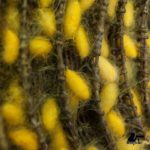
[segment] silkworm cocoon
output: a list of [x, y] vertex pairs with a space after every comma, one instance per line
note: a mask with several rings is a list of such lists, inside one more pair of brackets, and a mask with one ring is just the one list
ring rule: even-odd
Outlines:
[[[127, 57], [132, 58], [136, 58], [137, 56], [137, 49], [135, 43], [131, 38], [131, 37], [126, 34], [124, 34], [123, 38], [124, 50]], [[118, 44], [120, 48], [120, 40], [118, 40]]]
[[39, 0], [39, 7], [47, 7], [51, 4], [53, 0]]
[[21, 127], [21, 128], [13, 130], [12, 129], [9, 133], [9, 136], [13, 143], [21, 148], [23, 148], [25, 150], [38, 150], [39, 146], [38, 145], [38, 139], [36, 134], [32, 131], [23, 127]]
[[127, 138], [120, 138], [117, 142], [117, 146], [118, 150], [141, 150], [139, 149], [143, 147], [143, 144], [133, 144], [135, 145], [131, 144], [127, 144]]
[[118, 2], [118, 0], [112, 0], [114, 1], [110, 0], [109, 1], [107, 12], [108, 16], [114, 18], [115, 17], [116, 9]]
[[69, 144], [68, 143], [64, 132], [60, 124], [58, 124], [55, 129], [55, 131], [52, 137], [51, 144], [53, 150], [70, 150]]
[[83, 58], [87, 57], [90, 53], [90, 48], [88, 38], [84, 29], [83, 26], [80, 26], [76, 34], [75, 39], [77, 49], [79, 54], [81, 58]]
[[90, 8], [92, 4], [93, 4], [95, 0], [82, 0], [80, 1], [80, 5], [82, 12], [83, 12], [89, 8]]
[[51, 131], [53, 130], [56, 125], [58, 117], [58, 108], [54, 99], [53, 98], [49, 98], [51, 99], [47, 100], [45, 104], [43, 105], [42, 110], [42, 121], [44, 126], [46, 130]]
[[15, 104], [10, 103], [6, 102], [8, 103], [3, 104], [1, 110], [2, 116], [8, 124], [13, 125], [18, 125], [23, 123], [24, 121], [24, 114], [20, 106], [15, 105]]
[[48, 36], [50, 36], [50, 37], [54, 35], [56, 31], [56, 24], [55, 15], [53, 11], [54, 10], [52, 10], [48, 8], [40, 8], [42, 9], [38, 9], [39, 16], [38, 20], [43, 29], [44, 33]]
[[64, 23], [64, 31], [66, 38], [72, 38], [75, 34], [80, 24], [81, 16], [80, 4], [79, 4], [78, 0], [69, 0], [69, 2], [68, 2], [65, 14]]
[[48, 39], [45, 39], [47, 38], [40, 36], [38, 36], [36, 37], [30, 41], [29, 45], [29, 49], [31, 54], [37, 56], [41, 56], [45, 57], [52, 49], [52, 45]]
[[126, 11], [124, 15], [124, 23], [126, 27], [130, 27], [133, 23], [134, 19], [134, 9], [133, 2], [132, 1], [128, 1], [125, 7]]
[[101, 56], [100, 55], [98, 64], [100, 72], [100, 77], [105, 80], [109, 82], [113, 82], [117, 80], [118, 76], [117, 69], [105, 58]]
[[83, 100], [86, 100], [90, 98], [90, 90], [87, 84], [86, 85], [86, 81], [82, 78], [75, 72], [71, 70], [67, 69], [65, 73], [66, 75], [66, 82], [71, 90], [72, 90], [75, 95]]
[[24, 98], [24, 92], [22, 88], [19, 84], [17, 80], [15, 80], [11, 82], [7, 91], [8, 97], [8, 98], [11, 102], [15, 104], [20, 105], [24, 104], [25, 99]]
[[16, 6], [12, 6], [12, 5], [8, 7], [6, 7], [6, 8], [5, 18], [6, 26], [10, 29], [16, 32], [17, 34], [19, 32], [20, 24], [20, 17], [19, 12]]
[[98, 150], [98, 148], [94, 146], [90, 146], [85, 150]]
[[140, 103], [137, 93], [134, 92], [136, 91], [131, 90], [131, 92], [133, 96], [133, 100], [134, 104], [137, 108], [137, 111], [138, 115], [141, 115], [142, 113], [141, 103]]
[[147, 45], [149, 49], [148, 48], [148, 53], [150, 56], [150, 33], [148, 34]]
[[103, 37], [102, 43], [101, 52], [101, 56], [106, 57], [104, 58], [108, 57], [109, 53], [109, 46], [107, 40], [104, 38]]
[[124, 121], [119, 113], [116, 112], [112, 110], [113, 111], [111, 111], [107, 114], [106, 119], [108, 126], [112, 133], [118, 138], [122, 137], [125, 133], [125, 125]]
[[100, 95], [101, 100], [100, 104], [100, 108], [106, 113], [108, 113], [113, 106], [117, 103], [118, 93], [119, 92], [118, 87], [116, 83], [109, 83], [105, 85], [102, 89]]
[[19, 45], [19, 40], [16, 34], [12, 31], [8, 29], [7, 28], [4, 32], [3, 47], [4, 47], [3, 58], [6, 63], [10, 65], [14, 63], [16, 60], [19, 54], [19, 47], [20, 43]]

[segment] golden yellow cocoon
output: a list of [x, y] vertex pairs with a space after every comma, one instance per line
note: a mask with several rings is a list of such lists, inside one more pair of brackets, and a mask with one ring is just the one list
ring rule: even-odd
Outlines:
[[3, 58], [6, 63], [10, 65], [14, 63], [16, 60], [19, 54], [19, 47], [20, 43], [19, 45], [19, 40], [16, 34], [12, 31], [8, 29], [7, 28], [4, 32], [3, 41], [4, 52], [3, 53]]
[[86, 10], [91, 7], [91, 6], [94, 2], [96, 0], [81, 0], [80, 3], [80, 5], [82, 12]]
[[77, 49], [79, 54], [81, 58], [83, 58], [87, 57], [90, 53], [90, 48], [88, 38], [84, 29], [83, 26], [80, 26], [76, 34], [75, 39]]
[[136, 95], [138, 94], [134, 92], [136, 91], [131, 90], [131, 92], [133, 96], [133, 100], [134, 104], [137, 108], [137, 112], [139, 116], [140, 114], [141, 116], [142, 112], [141, 104], [138, 97], [140, 96]]
[[[137, 56], [137, 49], [135, 43], [131, 38], [132, 37], [130, 37], [126, 34], [124, 34], [123, 38], [124, 50], [127, 57], [132, 58], [136, 58]], [[120, 40], [118, 40], [118, 44], [120, 48]]]
[[82, 78], [74, 71], [67, 69], [65, 73], [66, 73], [66, 81], [69, 87], [77, 97], [81, 98], [82, 100], [86, 100], [90, 98], [90, 88], [89, 90], [87, 83], [86, 85], [86, 81]]
[[113, 106], [117, 103], [118, 93], [119, 92], [118, 85], [115, 83], [109, 83], [105, 85], [102, 89], [100, 95], [101, 102], [100, 103], [100, 108], [105, 112], [103, 113], [108, 113]]
[[9, 132], [9, 136], [13, 143], [21, 148], [23, 148], [25, 150], [38, 150], [39, 146], [38, 145], [38, 139], [36, 134], [32, 131], [23, 127], [20, 128], [15, 130], [12, 130]]
[[56, 125], [58, 117], [58, 112], [59, 114], [58, 110], [57, 105], [54, 99], [53, 98], [49, 98], [51, 99], [48, 99], [45, 103], [42, 108], [42, 121], [44, 126], [46, 130], [51, 131], [53, 130]]
[[20, 17], [19, 12], [16, 6], [11, 6], [13, 5], [6, 7], [5, 19], [6, 25], [8, 28], [18, 33], [19, 32], [20, 24]]
[[104, 38], [103, 37], [102, 43], [101, 52], [101, 56], [106, 57], [104, 58], [108, 57], [109, 53], [109, 46], [107, 40]]
[[105, 80], [109, 82], [113, 82], [117, 80], [118, 76], [117, 69], [105, 58], [101, 56], [100, 55], [98, 64], [100, 72], [100, 77]]
[[85, 150], [98, 150], [98, 148], [94, 146], [90, 146]]
[[109, 0], [109, 2], [107, 12], [108, 16], [114, 18], [116, 13], [116, 9], [118, 2], [118, 0]]
[[48, 36], [53, 36], [55, 34], [56, 30], [56, 24], [55, 15], [53, 11], [54, 10], [52, 10], [48, 8], [40, 8], [42, 9], [38, 9], [39, 15], [39, 16], [38, 20], [40, 24], [43, 28], [44, 33]]
[[53, 150], [70, 150], [69, 144], [68, 143], [64, 132], [60, 124], [58, 124], [55, 129], [55, 131], [52, 137], [51, 144]]
[[133, 2], [132, 1], [128, 1], [125, 7], [126, 11], [124, 15], [124, 23], [126, 27], [128, 27], [132, 25], [134, 21], [134, 9]]
[[125, 125], [124, 121], [119, 113], [120, 112], [116, 112], [112, 110], [113, 111], [111, 111], [107, 114], [106, 119], [108, 126], [112, 133], [118, 138], [122, 137], [125, 133]]
[[36, 56], [43, 56], [43, 57], [47, 55], [52, 49], [52, 45], [49, 40], [44, 37], [40, 36], [38, 36], [36, 37], [30, 41], [29, 46], [30, 53]]
[[13, 125], [18, 125], [23, 123], [24, 121], [24, 115], [22, 110], [20, 106], [15, 104], [10, 103], [6, 102], [8, 103], [3, 104], [1, 110], [2, 116], [8, 124]]
[[127, 144], [127, 138], [122, 138], [117, 141], [117, 146], [118, 150], [141, 150], [139, 149], [143, 147], [143, 144], [133, 144], [135, 145], [131, 144]]
[[148, 51], [149, 56], [150, 54], [150, 34], [149, 32], [147, 41]]
[[78, 0], [69, 0], [69, 2], [68, 2], [65, 14], [64, 23], [64, 31], [66, 38], [72, 38], [75, 34], [80, 24], [81, 16], [80, 4], [79, 4]]
[[47, 7], [51, 4], [53, 0], [39, 0], [39, 6], [42, 7]]
[[19, 84], [17, 80], [13, 80], [10, 84], [8, 90], [7, 89], [8, 98], [11, 102], [18, 105], [22, 105], [24, 102], [25, 101], [24, 96], [24, 92], [22, 88]]

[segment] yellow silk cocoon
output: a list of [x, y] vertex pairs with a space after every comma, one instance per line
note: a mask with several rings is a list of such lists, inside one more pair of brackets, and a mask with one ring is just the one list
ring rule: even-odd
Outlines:
[[76, 34], [75, 39], [77, 49], [79, 54], [81, 58], [83, 58], [87, 57], [90, 53], [90, 48], [88, 38], [84, 29], [83, 26], [80, 26]]
[[25, 150], [38, 150], [38, 148], [39, 148], [37, 135], [32, 131], [26, 128], [22, 127], [21, 128], [9, 131], [9, 136], [13, 143], [21, 148], [23, 148]]
[[105, 112], [103, 113], [108, 113], [113, 106], [117, 103], [118, 93], [119, 95], [118, 91], [119, 93], [118, 85], [115, 83], [109, 83], [107, 84], [103, 87], [101, 91], [100, 96], [101, 101], [100, 102], [100, 108]]
[[109, 82], [113, 82], [117, 80], [118, 79], [118, 75], [117, 70], [107, 59], [101, 56], [100, 55], [98, 64], [100, 72], [100, 77], [105, 80]]
[[78, 0], [69, 0], [69, 2], [68, 2], [65, 14], [64, 23], [64, 29], [65, 37], [68, 38], [72, 38], [75, 34], [76, 33], [79, 26], [80, 25], [81, 15], [80, 2], [79, 4]]
[[20, 44], [18, 36], [11, 30], [7, 29], [4, 31], [3, 40], [3, 44], [4, 50], [3, 55], [3, 59], [7, 64], [12, 65], [14, 63], [15, 63], [16, 60], [19, 54], [19, 50]]
[[84, 100], [86, 100], [90, 98], [90, 90], [87, 84], [86, 85], [86, 81], [82, 78], [74, 71], [67, 69], [65, 73], [66, 75], [66, 82], [69, 87], [73, 92], [76, 96]]
[[42, 121], [44, 126], [46, 130], [51, 131], [55, 128], [57, 122], [59, 111], [56, 103], [54, 99], [53, 98], [49, 98], [51, 99], [48, 99], [45, 103], [42, 108]]

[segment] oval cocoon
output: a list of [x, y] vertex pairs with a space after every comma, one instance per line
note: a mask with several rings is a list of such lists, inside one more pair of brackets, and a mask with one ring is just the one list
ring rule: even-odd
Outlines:
[[109, 82], [113, 82], [116, 81], [118, 77], [117, 70], [107, 59], [101, 56], [100, 55], [98, 64], [100, 72], [100, 77], [105, 80]]
[[101, 56], [102, 56], [106, 58], [108, 57], [109, 53], [109, 46], [107, 40], [104, 38], [103, 37], [102, 43], [101, 52]]
[[116, 9], [118, 2], [118, 0], [109, 0], [107, 11], [108, 16], [114, 18], [115, 17]]
[[90, 91], [87, 85], [85, 80], [80, 77], [77, 73], [71, 70], [67, 69], [66, 72], [66, 83], [67, 83], [69, 87], [77, 97], [82, 98], [80, 99], [86, 100], [90, 98]]
[[18, 104], [18, 106], [14, 104], [10, 103], [6, 102], [8, 103], [3, 104], [1, 110], [2, 116], [9, 125], [18, 125], [23, 123], [24, 121], [24, 114], [21, 108], [21, 106], [20, 108]]
[[65, 14], [64, 23], [64, 31], [66, 38], [72, 38], [75, 34], [80, 24], [81, 16], [80, 4], [79, 4], [78, 0], [69, 0], [69, 2], [68, 2]]
[[23, 127], [20, 128], [15, 130], [12, 130], [9, 132], [9, 136], [13, 143], [21, 148], [23, 148], [25, 150], [38, 150], [39, 146], [38, 145], [38, 139], [36, 134], [32, 131]]
[[39, 7], [47, 7], [51, 4], [53, 0], [39, 0]]
[[[125, 53], [127, 57], [132, 58], [136, 58], [137, 56], [137, 50], [136, 46], [134, 42], [128, 35], [124, 34], [123, 38], [124, 48]], [[118, 40], [119, 48], [120, 46], [120, 40]]]
[[122, 137], [125, 133], [125, 125], [124, 121], [120, 115], [120, 114], [112, 110], [113, 111], [111, 111], [107, 114], [106, 119], [108, 126], [111, 132], [118, 138]]
[[132, 2], [130, 1], [128, 1], [125, 7], [126, 11], [124, 15], [124, 23], [126, 27], [129, 27], [133, 24], [134, 20], [134, 7]]
[[91, 6], [94, 2], [96, 0], [81, 0], [80, 3], [80, 5], [82, 12], [86, 10], [91, 7]]
[[90, 48], [88, 38], [83, 27], [81, 26], [80, 26], [76, 34], [75, 39], [77, 49], [79, 54], [81, 58], [83, 58], [87, 57], [90, 53]]
[[52, 138], [51, 143], [52, 149], [55, 150], [70, 150], [70, 148], [68, 143], [64, 132], [61, 125], [59, 124], [58, 124], [55, 129], [55, 131]]
[[50, 98], [51, 99], [47, 100], [45, 104], [43, 105], [42, 110], [42, 118], [43, 124], [46, 130], [51, 131], [53, 130], [56, 125], [58, 117], [58, 112], [59, 114], [58, 109], [56, 103], [54, 99]]
[[118, 85], [115, 83], [109, 83], [105, 85], [102, 89], [100, 95], [100, 99], [101, 99], [100, 103], [100, 107], [104, 113], [108, 113], [113, 106], [117, 103], [118, 93], [119, 89], [118, 91]]
[[98, 150], [98, 148], [94, 146], [90, 146], [85, 150]]
[[20, 43], [17, 35], [12, 31], [8, 29], [7, 28], [4, 32], [3, 46], [4, 46], [3, 58], [6, 63], [10, 65], [14, 63], [16, 60], [19, 54], [19, 49]]
[[51, 9], [47, 8], [40, 8], [42, 9], [38, 9], [39, 15], [39, 16], [38, 20], [40, 24], [43, 28], [44, 33], [48, 36], [50, 36], [50, 37], [54, 35], [56, 31], [56, 24], [55, 15], [53, 11]]
[[36, 37], [30, 41], [29, 46], [30, 53], [36, 56], [45, 56], [52, 50], [52, 46], [50, 42], [45, 38], [40, 36], [38, 36]]

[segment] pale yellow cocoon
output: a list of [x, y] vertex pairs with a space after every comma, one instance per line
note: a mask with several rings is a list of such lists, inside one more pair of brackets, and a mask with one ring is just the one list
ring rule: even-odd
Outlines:
[[133, 24], [134, 20], [134, 9], [133, 2], [132, 1], [128, 1], [125, 7], [126, 11], [124, 15], [124, 23], [126, 27], [129, 27]]
[[68, 2], [65, 14], [64, 23], [64, 31], [66, 38], [71, 38], [76, 35], [74, 34], [76, 33], [79, 26], [80, 25], [81, 15], [80, 2], [79, 4], [78, 0], [69, 0], [69, 2]]
[[116, 112], [112, 110], [113, 111], [111, 111], [106, 115], [106, 119], [108, 126], [110, 130], [114, 135], [114, 136], [118, 138], [122, 137], [125, 133], [125, 125], [124, 121], [119, 113], [120, 112]]
[[21, 105], [21, 107], [23, 103], [24, 105], [25, 99], [24, 93], [23, 89], [19, 84], [17, 80], [13, 80], [10, 84], [8, 89], [7, 92], [8, 96], [8, 100], [9, 100], [13, 103], [19, 105]]
[[98, 148], [94, 146], [90, 146], [85, 150], [98, 150]]
[[56, 31], [56, 24], [55, 15], [53, 10], [48, 8], [40, 8], [42, 9], [38, 9], [39, 16], [38, 20], [43, 29], [44, 33], [48, 36], [50, 36], [50, 37], [54, 35]]
[[30, 41], [29, 46], [30, 53], [35, 56], [41, 56], [45, 57], [52, 49], [52, 45], [49, 40], [44, 37], [40, 36], [38, 36], [36, 37]]
[[6, 7], [5, 19], [6, 25], [8, 28], [16, 32], [17, 34], [19, 32], [20, 24], [20, 17], [19, 12], [16, 6], [11, 6], [13, 5]]
[[90, 53], [90, 47], [88, 38], [84, 29], [83, 26], [80, 26], [76, 34], [75, 39], [76, 46], [79, 54], [81, 58], [83, 58], [87, 57]]
[[101, 56], [102, 56], [106, 58], [108, 57], [109, 53], [109, 46], [107, 40], [104, 38], [103, 37], [102, 43], [101, 52]]
[[80, 3], [81, 8], [82, 12], [83, 12], [89, 8], [91, 7], [95, 0], [81, 0]]
[[109, 0], [109, 2], [107, 12], [108, 16], [114, 18], [116, 14], [116, 9], [118, 2], [118, 0]]
[[1, 108], [1, 112], [2, 116], [9, 125], [18, 125], [23, 123], [24, 121], [24, 115], [23, 111], [20, 106], [12, 103], [6, 102], [8, 103], [4, 103]]
[[16, 60], [19, 54], [19, 48], [20, 44], [18, 36], [12, 31], [8, 29], [7, 28], [4, 32], [3, 39], [3, 44], [4, 50], [3, 55], [3, 59], [6, 63], [10, 65], [14, 63], [15, 63]]
[[68, 143], [64, 132], [61, 125], [59, 124], [58, 124], [55, 129], [55, 131], [52, 137], [51, 144], [53, 150], [70, 150], [69, 144]]
[[127, 144], [127, 138], [122, 138], [117, 141], [117, 146], [118, 150], [141, 150], [139, 149], [143, 147], [143, 144], [133, 144], [135, 145], [131, 144]]
[[109, 82], [113, 82], [117, 80], [118, 79], [118, 75], [117, 70], [107, 59], [101, 56], [100, 55], [98, 64], [100, 72], [100, 77], [105, 80]]
[[77, 97], [81, 98], [82, 100], [86, 100], [90, 98], [90, 90], [87, 84], [85, 83], [87, 82], [74, 71], [67, 69], [65, 73], [66, 75], [66, 82], [69, 87]]
[[[124, 34], [123, 38], [124, 50], [127, 57], [132, 58], [136, 58], [137, 56], [137, 51], [136, 44], [131, 37], [126, 34]], [[120, 48], [120, 40], [118, 40], [118, 44]]]
[[47, 7], [51, 4], [53, 0], [39, 0], [39, 7]]
[[49, 98], [43, 106], [42, 109], [42, 121], [44, 126], [46, 130], [51, 131], [55, 128], [57, 122], [59, 111], [56, 103], [54, 99], [52, 98], [50, 98], [50, 100]]
[[100, 107], [104, 113], [108, 113], [110, 110], [117, 102], [119, 89], [118, 90], [118, 85], [115, 83], [109, 83], [105, 85], [102, 89], [100, 95], [100, 99], [101, 99], [100, 103]]
[[23, 148], [25, 150], [38, 150], [38, 148], [39, 148], [37, 135], [32, 131], [23, 127], [15, 130], [11, 130], [9, 133], [9, 136], [13, 143], [21, 148]]

